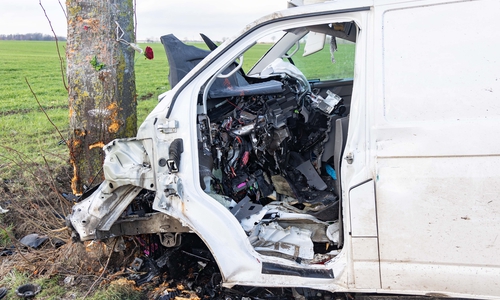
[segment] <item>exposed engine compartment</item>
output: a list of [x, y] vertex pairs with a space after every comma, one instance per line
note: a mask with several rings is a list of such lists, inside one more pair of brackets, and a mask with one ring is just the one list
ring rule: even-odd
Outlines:
[[[199, 138], [200, 183], [204, 191], [230, 210], [242, 225], [256, 251], [266, 255], [277, 256], [307, 263], [323, 262], [336, 255], [339, 247], [339, 209], [338, 192], [335, 187], [337, 178], [331, 151], [325, 151], [325, 147], [330, 147], [335, 120], [347, 114], [342, 98], [329, 90], [325, 98], [312, 92], [308, 81], [296, 67], [279, 59], [269, 66], [254, 83], [249, 83], [241, 87], [233, 87], [227, 79], [222, 90], [210, 90], [208, 94], [214, 96], [207, 100], [206, 114], [198, 114]], [[255, 93], [254, 85], [270, 87], [268, 92]], [[234, 95], [235, 88], [239, 91], [239, 95]]]

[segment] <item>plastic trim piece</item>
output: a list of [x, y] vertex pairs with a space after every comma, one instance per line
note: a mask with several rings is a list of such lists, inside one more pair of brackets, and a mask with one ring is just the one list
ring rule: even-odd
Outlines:
[[265, 274], [278, 275], [295, 276], [313, 278], [324, 278], [331, 279], [335, 278], [333, 272], [333, 270], [329, 269], [305, 269], [301, 268], [282, 265], [274, 263], [262, 262], [262, 273]]

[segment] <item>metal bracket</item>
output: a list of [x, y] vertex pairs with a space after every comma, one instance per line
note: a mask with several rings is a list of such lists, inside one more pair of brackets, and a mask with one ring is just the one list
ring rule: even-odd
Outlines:
[[178, 121], [176, 120], [167, 120], [167, 122], [163, 124], [158, 124], [158, 125], [157, 129], [161, 132], [165, 134], [173, 133], [177, 132], [177, 128], [179, 127]]
[[165, 234], [158, 233], [159, 239], [160, 237], [160, 242], [163, 246], [168, 247], [175, 247], [180, 246], [182, 238], [180, 233], [163, 233]]

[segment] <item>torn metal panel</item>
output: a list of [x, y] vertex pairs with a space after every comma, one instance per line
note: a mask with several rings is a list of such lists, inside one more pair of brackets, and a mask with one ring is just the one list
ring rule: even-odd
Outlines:
[[122, 213], [141, 191], [141, 188], [133, 186], [122, 186], [109, 193], [104, 192], [110, 184], [105, 180], [100, 186], [98, 190], [86, 199], [80, 202], [73, 207], [72, 212], [69, 219], [73, 227], [79, 234], [82, 241], [96, 238], [96, 231], [101, 230], [108, 231]]
[[103, 186], [103, 192], [110, 193], [115, 189], [121, 186], [130, 185], [145, 188], [151, 190], [155, 190], [154, 175], [152, 171], [150, 158], [144, 146], [143, 142], [135, 139], [119, 139], [111, 142], [104, 147], [104, 150], [106, 155], [103, 167], [103, 171], [108, 185]]
[[111, 228], [107, 231], [97, 230], [96, 235], [96, 239], [102, 239], [126, 235], [152, 234], [155, 233], [166, 233], [189, 232], [189, 228], [184, 226], [176, 219], [162, 213], [149, 213], [141, 217], [136, 215], [128, 216], [120, 219], [113, 224]]

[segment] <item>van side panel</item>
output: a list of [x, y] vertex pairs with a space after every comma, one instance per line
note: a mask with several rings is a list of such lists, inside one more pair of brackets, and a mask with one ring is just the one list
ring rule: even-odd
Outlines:
[[379, 160], [377, 171], [380, 183], [377, 190], [381, 268], [383, 287], [393, 289], [422, 289], [426, 291], [455, 291], [465, 293], [499, 295], [498, 280], [500, 273], [498, 255], [500, 249], [499, 226], [500, 207], [498, 197], [500, 186], [498, 179], [500, 175], [500, 157], [445, 157], [384, 158]]
[[379, 98], [373, 108], [375, 116], [370, 131], [371, 149], [374, 161], [376, 203], [382, 288], [394, 291], [414, 291], [418, 293], [437, 293], [447, 295], [467, 294], [479, 297], [500, 297], [500, 49], [498, 37], [500, 2], [492, 0], [459, 1], [436, 4], [429, 1], [377, 7], [375, 20], [383, 50], [375, 63], [383, 72], [383, 79], [379, 81]]
[[384, 81], [384, 114], [388, 122], [401, 123], [433, 121], [434, 122], [463, 120], [500, 118], [500, 102], [498, 98], [499, 75], [498, 68], [500, 64], [498, 39], [500, 34], [496, 29], [500, 22], [498, 18], [499, 1], [471, 1], [386, 11], [383, 17]]

